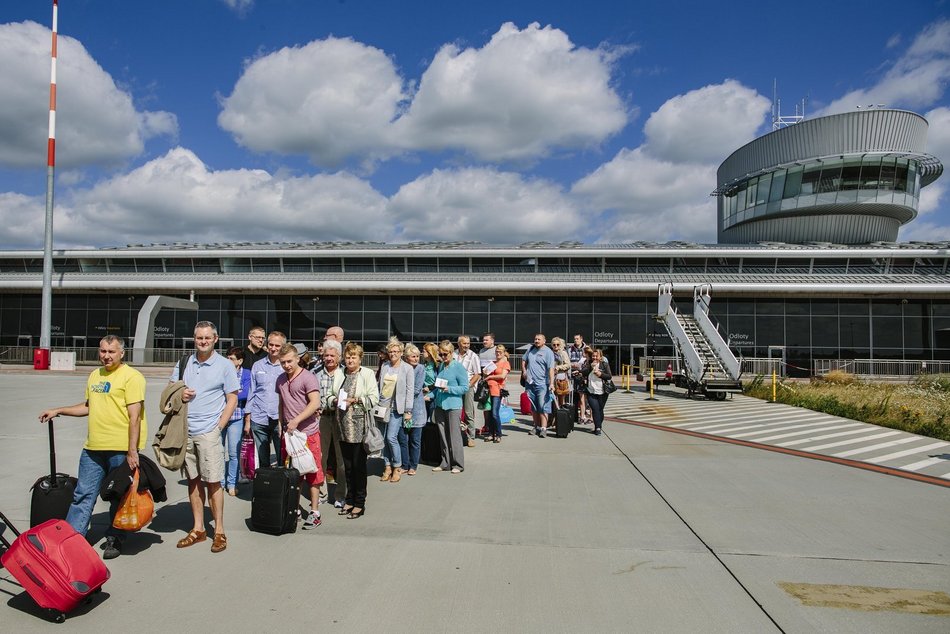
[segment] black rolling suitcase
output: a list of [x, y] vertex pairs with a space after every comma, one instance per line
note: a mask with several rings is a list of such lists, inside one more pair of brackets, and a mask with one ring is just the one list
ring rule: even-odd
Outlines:
[[439, 466], [442, 462], [442, 458], [441, 439], [438, 427], [435, 423], [429, 422], [424, 427], [422, 433], [420, 451], [420, 463], [432, 466]]
[[256, 469], [252, 487], [251, 526], [256, 531], [277, 535], [295, 532], [297, 527], [301, 478], [297, 469], [281, 467]]
[[555, 427], [555, 433], [557, 438], [566, 438], [571, 431], [573, 431], [576, 419], [576, 408], [573, 402], [573, 392], [571, 392], [567, 402], [563, 407], [554, 407]]
[[47, 423], [49, 436], [50, 458], [50, 474], [42, 476], [31, 487], [32, 495], [31, 499], [30, 526], [34, 527], [50, 519], [65, 519], [72, 501], [77, 482], [76, 478], [56, 471], [55, 447], [53, 421], [49, 419]]

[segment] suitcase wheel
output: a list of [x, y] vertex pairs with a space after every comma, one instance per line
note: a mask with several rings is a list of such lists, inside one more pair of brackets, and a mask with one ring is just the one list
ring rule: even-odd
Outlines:
[[66, 619], [66, 613], [52, 609], [47, 610], [50, 620], [58, 624], [64, 623]]

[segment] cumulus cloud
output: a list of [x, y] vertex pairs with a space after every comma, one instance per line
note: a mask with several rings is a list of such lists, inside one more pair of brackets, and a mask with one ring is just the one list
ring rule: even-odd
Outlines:
[[716, 239], [716, 199], [708, 195], [715, 187], [717, 166], [734, 150], [754, 138], [770, 106], [770, 100], [732, 79], [719, 84], [706, 86], [669, 99], [650, 116], [644, 126], [645, 142], [635, 149], [623, 148], [615, 157], [575, 183], [570, 192], [592, 208], [609, 212], [596, 239], [606, 241], [651, 241], [664, 242], [674, 238], [712, 244]]
[[588, 222], [582, 212], [557, 184], [540, 179], [526, 179], [519, 174], [484, 168], [469, 168], [450, 170], [436, 170], [405, 185], [391, 198], [389, 205], [390, 217], [399, 227], [398, 240], [407, 241], [423, 239], [444, 240], [477, 240], [490, 244], [505, 244], [542, 240], [554, 242], [577, 238]]
[[872, 87], [853, 90], [833, 101], [815, 116], [853, 111], [857, 105], [884, 104], [889, 107], [899, 107], [917, 109], [929, 107], [942, 97], [950, 81], [950, 20], [940, 20], [929, 25], [918, 35], [907, 49]]
[[644, 127], [649, 153], [659, 159], [677, 162], [721, 162], [733, 151], [754, 138], [771, 106], [769, 99], [734, 80], [727, 80], [720, 84], [710, 85], [671, 98], [649, 117]]
[[[933, 183], [921, 190], [918, 219], [901, 228], [900, 235], [901, 240], [943, 240], [950, 239], [950, 225], [940, 226], [939, 221], [935, 222], [935, 216], [947, 206], [948, 198], [947, 174], [944, 174]], [[927, 143], [927, 152], [936, 156], [941, 160], [946, 168], [950, 163], [950, 107], [938, 107], [924, 114], [929, 123]], [[950, 220], [943, 218], [944, 222], [950, 222]]]
[[612, 218], [596, 238], [602, 241], [666, 241], [672, 239], [683, 239], [707, 243], [716, 241], [715, 199], [709, 196], [709, 192], [714, 188], [716, 165], [711, 163], [681, 163], [655, 158], [641, 148], [622, 150], [610, 161], [574, 184], [572, 193], [588, 200], [591, 207], [613, 211]]
[[418, 89], [400, 76], [394, 63], [383, 51], [350, 39], [330, 38], [264, 55], [248, 64], [230, 96], [223, 98], [219, 126], [232, 133], [240, 144], [257, 151], [308, 155], [317, 166], [336, 166], [349, 159], [373, 161], [404, 152], [452, 150], [490, 161], [538, 159], [558, 148], [583, 148], [593, 146], [621, 130], [628, 120], [625, 105], [610, 84], [612, 64], [628, 49], [605, 47], [597, 50], [575, 47], [563, 31], [533, 24], [522, 30], [506, 22], [484, 47], [461, 49], [453, 44], [443, 46], [422, 76]]
[[394, 151], [389, 138], [389, 127], [406, 95], [404, 85], [391, 59], [381, 50], [351, 40], [330, 37], [301, 47], [287, 47], [248, 63], [230, 96], [223, 99], [218, 122], [222, 128], [232, 133], [240, 144], [257, 151], [308, 155], [316, 165], [335, 167], [351, 156], [378, 158]]
[[628, 120], [625, 105], [611, 85], [611, 66], [626, 49], [603, 47], [597, 50], [574, 46], [565, 32], [549, 26], [542, 28], [536, 22], [521, 30], [511, 23], [505, 23], [484, 47], [461, 49], [452, 43], [443, 46], [425, 72], [407, 113], [396, 125], [400, 141], [407, 149], [460, 150], [487, 161], [536, 159], [547, 155], [555, 148], [580, 148], [595, 145], [621, 130]]
[[[94, 164], [116, 164], [142, 153], [145, 140], [160, 135], [176, 136], [178, 128], [175, 116], [167, 112], [137, 112], [129, 94], [119, 89], [110, 76], [92, 58], [77, 40], [59, 34], [57, 61], [57, 96], [56, 165], [68, 168]], [[0, 25], [0, 84], [4, 87], [0, 94], [0, 165], [11, 167], [32, 167], [45, 165], [48, 133], [50, 48], [51, 30], [32, 22]]]
[[[345, 173], [279, 178], [261, 170], [210, 170], [194, 153], [178, 147], [128, 173], [106, 180], [88, 189], [67, 191], [57, 202], [54, 229], [56, 247], [172, 241], [211, 242], [254, 240], [347, 240], [386, 239], [392, 233], [385, 213], [386, 199], [363, 180]], [[21, 248], [42, 245], [43, 206], [35, 200], [6, 193], [0, 199], [0, 245]], [[22, 218], [40, 218], [24, 233]], [[23, 215], [28, 208], [33, 215]]]

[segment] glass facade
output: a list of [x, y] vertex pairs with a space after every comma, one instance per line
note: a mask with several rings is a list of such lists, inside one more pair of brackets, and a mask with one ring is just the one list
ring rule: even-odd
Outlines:
[[722, 195], [720, 212], [723, 229], [740, 223], [772, 214], [821, 205], [877, 203], [902, 206], [917, 209], [921, 185], [918, 164], [914, 160], [884, 156], [848, 156], [841, 158], [821, 161], [817, 160], [764, 174], [741, 183]]
[[[251, 325], [286, 332], [292, 340], [310, 344], [321, 339], [329, 325], [340, 324], [349, 339], [361, 342], [372, 352], [392, 334], [405, 341], [423, 342], [468, 335], [479, 338], [486, 331], [494, 332], [498, 341], [511, 349], [530, 342], [536, 332], [568, 339], [578, 332], [588, 341], [605, 348], [612, 362], [630, 363], [631, 345], [635, 361], [643, 349], [655, 355], [672, 355], [672, 344], [662, 325], [653, 320], [656, 297], [627, 297], [406, 295], [402, 296], [362, 295], [198, 295], [199, 311], [164, 310], [155, 323], [155, 347], [186, 348], [196, 319], [214, 321], [224, 342], [242, 344]], [[950, 301], [885, 299], [716, 298], [711, 312], [729, 338], [733, 350], [745, 357], [769, 357], [769, 348], [783, 347], [791, 375], [807, 375], [813, 359], [856, 358], [901, 359], [950, 359]], [[131, 338], [145, 295], [101, 294], [53, 294], [52, 347], [94, 346], [105, 333]], [[40, 327], [40, 294], [0, 294], [0, 346], [37, 346]], [[676, 298], [681, 309], [691, 306], [691, 295]]]

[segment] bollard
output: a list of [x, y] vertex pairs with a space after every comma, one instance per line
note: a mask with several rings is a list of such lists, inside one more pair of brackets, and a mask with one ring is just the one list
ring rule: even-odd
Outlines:
[[650, 377], [649, 388], [650, 396], [645, 400], [649, 400], [653, 401], [657, 400], [654, 395], [655, 380], [654, 379], [654, 370], [651, 366], [650, 373]]
[[772, 379], [772, 401], [773, 403], [777, 402], [777, 383], [776, 372], [773, 368]]

